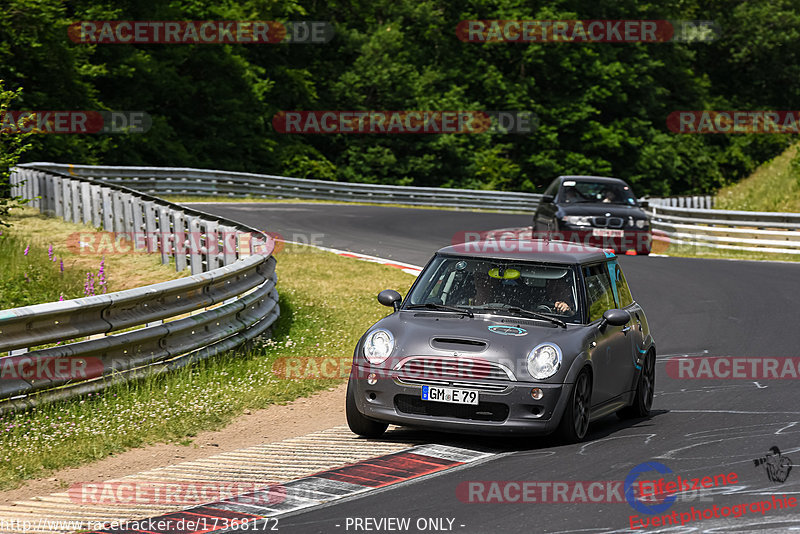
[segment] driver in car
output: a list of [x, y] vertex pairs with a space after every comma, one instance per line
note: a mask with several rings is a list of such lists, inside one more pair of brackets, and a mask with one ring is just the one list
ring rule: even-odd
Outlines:
[[485, 305], [495, 302], [500, 291], [501, 281], [492, 277], [484, 270], [479, 269], [474, 273], [475, 295], [471, 304], [478, 306]]
[[565, 315], [574, 313], [575, 306], [573, 300], [571, 285], [566, 275], [560, 278], [549, 280], [546, 287], [545, 293], [546, 305], [557, 312]]

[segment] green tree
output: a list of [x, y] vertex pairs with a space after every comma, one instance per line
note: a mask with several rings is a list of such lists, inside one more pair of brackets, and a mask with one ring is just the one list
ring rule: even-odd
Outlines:
[[[26, 139], [32, 134], [13, 131], [5, 132], [0, 125], [0, 226], [9, 226], [6, 218], [13, 207], [28, 202], [18, 195], [12, 194], [10, 183], [11, 170], [17, 163], [22, 153], [30, 146], [26, 144]], [[19, 97], [22, 91], [18, 89], [13, 91], [5, 90], [4, 83], [0, 78], [0, 123], [3, 123], [12, 102]]]

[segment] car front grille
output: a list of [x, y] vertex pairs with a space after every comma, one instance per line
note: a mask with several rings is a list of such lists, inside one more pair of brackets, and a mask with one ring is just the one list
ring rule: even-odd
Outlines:
[[618, 228], [622, 228], [624, 222], [623, 218], [619, 217], [605, 217], [600, 216], [596, 217], [593, 217], [593, 226], [597, 227]]
[[464, 381], [451, 381], [443, 380], [402, 377], [398, 377], [396, 382], [402, 385], [417, 386], [427, 385], [453, 388], [472, 389], [492, 393], [503, 393], [510, 387], [503, 383], [480, 382]]
[[396, 395], [394, 401], [395, 407], [398, 412], [415, 415], [422, 415], [434, 417], [446, 417], [479, 421], [503, 422], [508, 418], [509, 407], [501, 403], [481, 402], [477, 405], [465, 405], [425, 401], [418, 397], [410, 395]]
[[510, 369], [497, 363], [477, 357], [453, 357], [420, 356], [404, 359], [395, 368], [399, 380], [439, 380], [454, 381], [473, 380], [477, 379], [483, 381], [489, 380], [516, 381], [516, 377]]

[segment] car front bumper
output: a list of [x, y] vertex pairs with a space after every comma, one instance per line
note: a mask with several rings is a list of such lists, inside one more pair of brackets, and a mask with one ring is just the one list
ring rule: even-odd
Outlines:
[[[573, 385], [507, 381], [494, 381], [482, 386], [478, 381], [468, 385], [446, 385], [435, 383], [429, 385], [464, 389], [477, 390], [479, 397], [479, 405], [468, 405], [422, 400], [421, 395], [423, 380], [418, 383], [410, 383], [394, 375], [380, 376], [374, 385], [367, 384], [367, 378], [351, 378], [357, 408], [364, 416], [379, 421], [400, 425], [463, 433], [506, 435], [511, 434], [549, 434], [556, 429], [563, 413]], [[367, 367], [357, 367], [353, 376], [367, 377], [369, 373], [378, 370]], [[543, 390], [543, 397], [537, 401], [532, 398], [530, 390], [535, 387]]]
[[[622, 229], [592, 228], [582, 227], [570, 228], [566, 227], [557, 231], [547, 232], [534, 232], [532, 238], [547, 238], [553, 240], [570, 242], [607, 249], [612, 249], [618, 253], [623, 254], [629, 251], [634, 251], [638, 254], [650, 254], [652, 246], [652, 234], [650, 229], [632, 229], [626, 228]], [[622, 236], [604, 235], [596, 235], [610, 231], [614, 233], [622, 232]]]

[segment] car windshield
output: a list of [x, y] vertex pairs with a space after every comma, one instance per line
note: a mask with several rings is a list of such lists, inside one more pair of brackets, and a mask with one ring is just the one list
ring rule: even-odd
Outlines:
[[405, 308], [428, 305], [456, 307], [479, 313], [501, 313], [511, 315], [520, 314], [515, 308], [544, 314], [572, 323], [581, 323], [581, 316], [574, 272], [571, 266], [561, 266], [548, 264], [507, 260], [489, 260], [485, 258], [473, 258], [437, 256], [421, 274], [417, 283], [404, 304]]
[[570, 180], [562, 182], [560, 201], [564, 203], [608, 203], [615, 204], [636, 205], [636, 200], [630, 188], [622, 183], [611, 182], [575, 181]]

